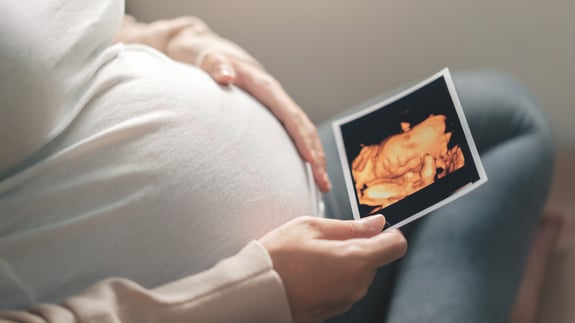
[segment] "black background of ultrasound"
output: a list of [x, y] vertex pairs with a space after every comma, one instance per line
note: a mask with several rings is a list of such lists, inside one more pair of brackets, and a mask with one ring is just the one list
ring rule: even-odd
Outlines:
[[[409, 122], [412, 127], [428, 118], [432, 114], [436, 115], [441, 114], [446, 116], [446, 131], [453, 133], [447, 148], [459, 145], [462, 149], [465, 159], [465, 166], [437, 181], [431, 185], [379, 211], [386, 216], [388, 223], [392, 225], [430, 206], [447, 197], [464, 185], [478, 180], [479, 176], [466, 139], [444, 78], [440, 78], [402, 98], [389, 104], [383, 108], [377, 110], [348, 123], [341, 125], [341, 131], [349, 165], [347, 165], [351, 174], [351, 163], [361, 149], [361, 144], [368, 145], [378, 144], [387, 137], [402, 132], [400, 122]], [[374, 208], [360, 205], [354, 189], [355, 197], [362, 217], [366, 216]]]

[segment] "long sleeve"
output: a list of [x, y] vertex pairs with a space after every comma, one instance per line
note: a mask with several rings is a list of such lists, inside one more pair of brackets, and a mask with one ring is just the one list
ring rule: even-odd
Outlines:
[[44, 322], [70, 323], [75, 322], [174, 322], [291, 322], [290, 310], [281, 279], [273, 269], [271, 260], [265, 249], [257, 242], [253, 241], [233, 257], [227, 258], [209, 270], [150, 290], [144, 288], [129, 280], [117, 278], [107, 279], [96, 284], [79, 294], [64, 300], [61, 305], [47, 304], [39, 304], [26, 311], [0, 311], [0, 322], [25, 322], [29, 323]]

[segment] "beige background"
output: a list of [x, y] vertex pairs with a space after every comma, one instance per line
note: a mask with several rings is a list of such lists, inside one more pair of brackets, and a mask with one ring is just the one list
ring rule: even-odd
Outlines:
[[532, 89], [548, 113], [561, 148], [575, 149], [575, 0], [511, 0], [451, 1], [447, 0], [423, 1], [390, 0], [386, 1], [366, 0], [296, 0], [284, 1], [262, 0], [205, 0], [128, 0], [128, 8], [138, 19], [149, 20], [191, 14], [202, 18], [218, 33], [240, 44], [260, 60], [284, 85], [296, 100], [303, 106], [314, 121], [319, 122], [343, 109], [379, 93], [390, 90], [407, 82], [423, 78], [446, 66], [454, 71], [475, 68], [494, 68], [506, 71], [520, 79]]
[[559, 153], [553, 187], [547, 209], [565, 215], [565, 223], [559, 244], [552, 255], [543, 294], [539, 322], [575, 323], [575, 309], [572, 305], [575, 295], [575, 211], [574, 189], [575, 173], [572, 166], [575, 162], [575, 0], [479, 0], [475, 1], [423, 0], [418, 1], [400, 0], [377, 1], [373, 0], [292, 0], [288, 1], [258, 0], [235, 1], [231, 0], [163, 0], [128, 0], [129, 10], [140, 19], [149, 20], [192, 14], [201, 18], [220, 34], [235, 41], [251, 52], [276, 76], [317, 123], [343, 109], [379, 93], [390, 90], [407, 82], [423, 78], [446, 66], [454, 70], [478, 68], [494, 68], [504, 70], [520, 79], [530, 87], [547, 111], [559, 145], [565, 152]]

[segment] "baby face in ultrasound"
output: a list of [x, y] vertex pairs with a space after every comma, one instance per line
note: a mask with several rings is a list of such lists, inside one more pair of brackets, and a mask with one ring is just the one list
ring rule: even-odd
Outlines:
[[401, 122], [402, 132], [391, 136], [376, 145], [363, 145], [358, 155], [352, 162], [352, 175], [354, 179], [356, 191], [360, 204], [374, 207], [370, 213], [374, 213], [430, 185], [441, 178], [465, 165], [465, 159], [460, 146], [456, 145], [449, 147], [452, 133], [446, 131], [446, 116], [432, 114], [426, 119], [413, 127], [407, 122]]

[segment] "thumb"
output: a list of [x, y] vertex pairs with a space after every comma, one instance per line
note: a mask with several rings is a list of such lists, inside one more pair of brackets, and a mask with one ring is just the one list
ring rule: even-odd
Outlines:
[[358, 238], [368, 238], [376, 235], [382, 231], [386, 221], [384, 216], [380, 214], [371, 216], [353, 221], [354, 220], [347, 221], [328, 219], [324, 219], [321, 226], [320, 238], [330, 240], [344, 240]]

